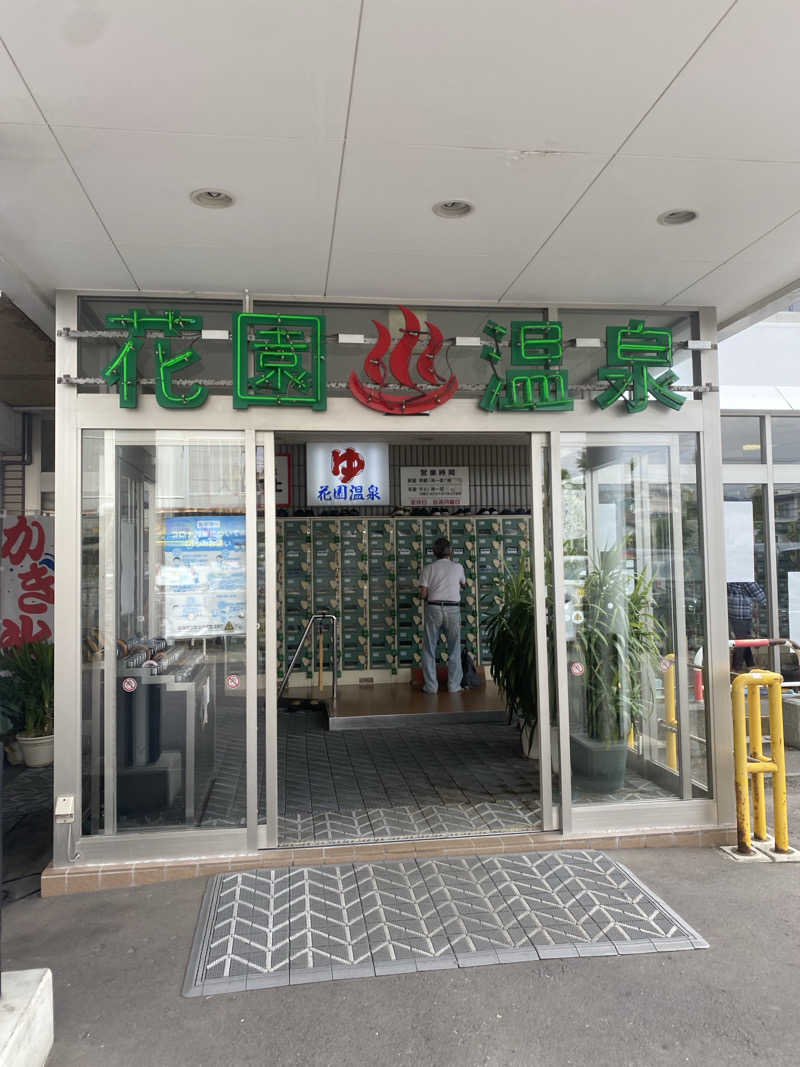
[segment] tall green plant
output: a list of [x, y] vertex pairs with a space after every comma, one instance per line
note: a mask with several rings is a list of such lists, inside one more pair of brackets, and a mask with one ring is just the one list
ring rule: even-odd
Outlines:
[[0, 652], [0, 671], [6, 675], [1, 693], [10, 711], [12, 702], [17, 714], [21, 712], [23, 733], [29, 736], [46, 736], [53, 733], [54, 673], [54, 648], [51, 642], [37, 641], [6, 648]]
[[538, 720], [538, 704], [536, 684], [536, 664], [534, 634], [534, 589], [529, 557], [523, 553], [516, 573], [507, 570], [503, 590], [502, 602], [487, 623], [486, 633], [491, 652], [491, 675], [505, 699], [510, 722], [515, 720], [532, 731]]
[[583, 657], [585, 669], [586, 724], [588, 736], [609, 743], [625, 740], [633, 724], [640, 724], [647, 704], [652, 702], [657, 663], [661, 654], [665, 630], [653, 612], [652, 580], [643, 571], [632, 579], [623, 566], [618, 551], [601, 552], [584, 583], [584, 620], [577, 633], [577, 642]]

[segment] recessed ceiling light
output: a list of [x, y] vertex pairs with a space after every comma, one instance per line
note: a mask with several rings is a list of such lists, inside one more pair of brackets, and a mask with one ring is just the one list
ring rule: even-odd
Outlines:
[[675, 209], [660, 214], [657, 218], [658, 223], [665, 226], [680, 225], [686, 224], [693, 221], [697, 218], [697, 212], [689, 209]]
[[209, 208], [225, 208], [229, 207], [234, 203], [234, 199], [232, 195], [222, 190], [202, 188], [193, 191], [190, 195], [190, 199], [199, 206]]
[[462, 218], [468, 215], [474, 211], [473, 205], [464, 200], [455, 199], [442, 201], [435, 204], [432, 209], [435, 215], [445, 218]]

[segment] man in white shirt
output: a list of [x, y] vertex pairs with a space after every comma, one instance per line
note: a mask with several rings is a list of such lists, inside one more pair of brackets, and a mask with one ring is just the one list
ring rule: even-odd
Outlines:
[[436, 651], [440, 634], [444, 632], [448, 647], [448, 691], [455, 693], [461, 690], [462, 672], [460, 642], [460, 602], [461, 590], [467, 583], [462, 565], [451, 560], [451, 547], [447, 538], [439, 538], [433, 545], [435, 561], [424, 566], [420, 582], [420, 594], [424, 602], [424, 639], [422, 657], [422, 664], [425, 693], [434, 694], [438, 692], [436, 669]]

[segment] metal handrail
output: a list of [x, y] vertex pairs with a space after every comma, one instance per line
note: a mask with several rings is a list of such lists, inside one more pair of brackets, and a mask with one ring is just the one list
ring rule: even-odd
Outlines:
[[281, 683], [278, 694], [278, 700], [282, 697], [291, 674], [305, 642], [315, 623], [321, 620], [331, 620], [332, 628], [332, 692], [331, 703], [334, 708], [336, 701], [338, 666], [338, 643], [337, 639], [338, 629], [338, 619], [335, 614], [325, 613], [312, 614], [307, 624]]

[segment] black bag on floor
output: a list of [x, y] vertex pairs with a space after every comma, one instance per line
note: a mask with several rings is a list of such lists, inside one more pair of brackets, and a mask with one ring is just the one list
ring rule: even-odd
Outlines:
[[461, 658], [462, 672], [462, 688], [476, 688], [481, 686], [482, 682], [472, 658], [466, 650], [462, 650]]

